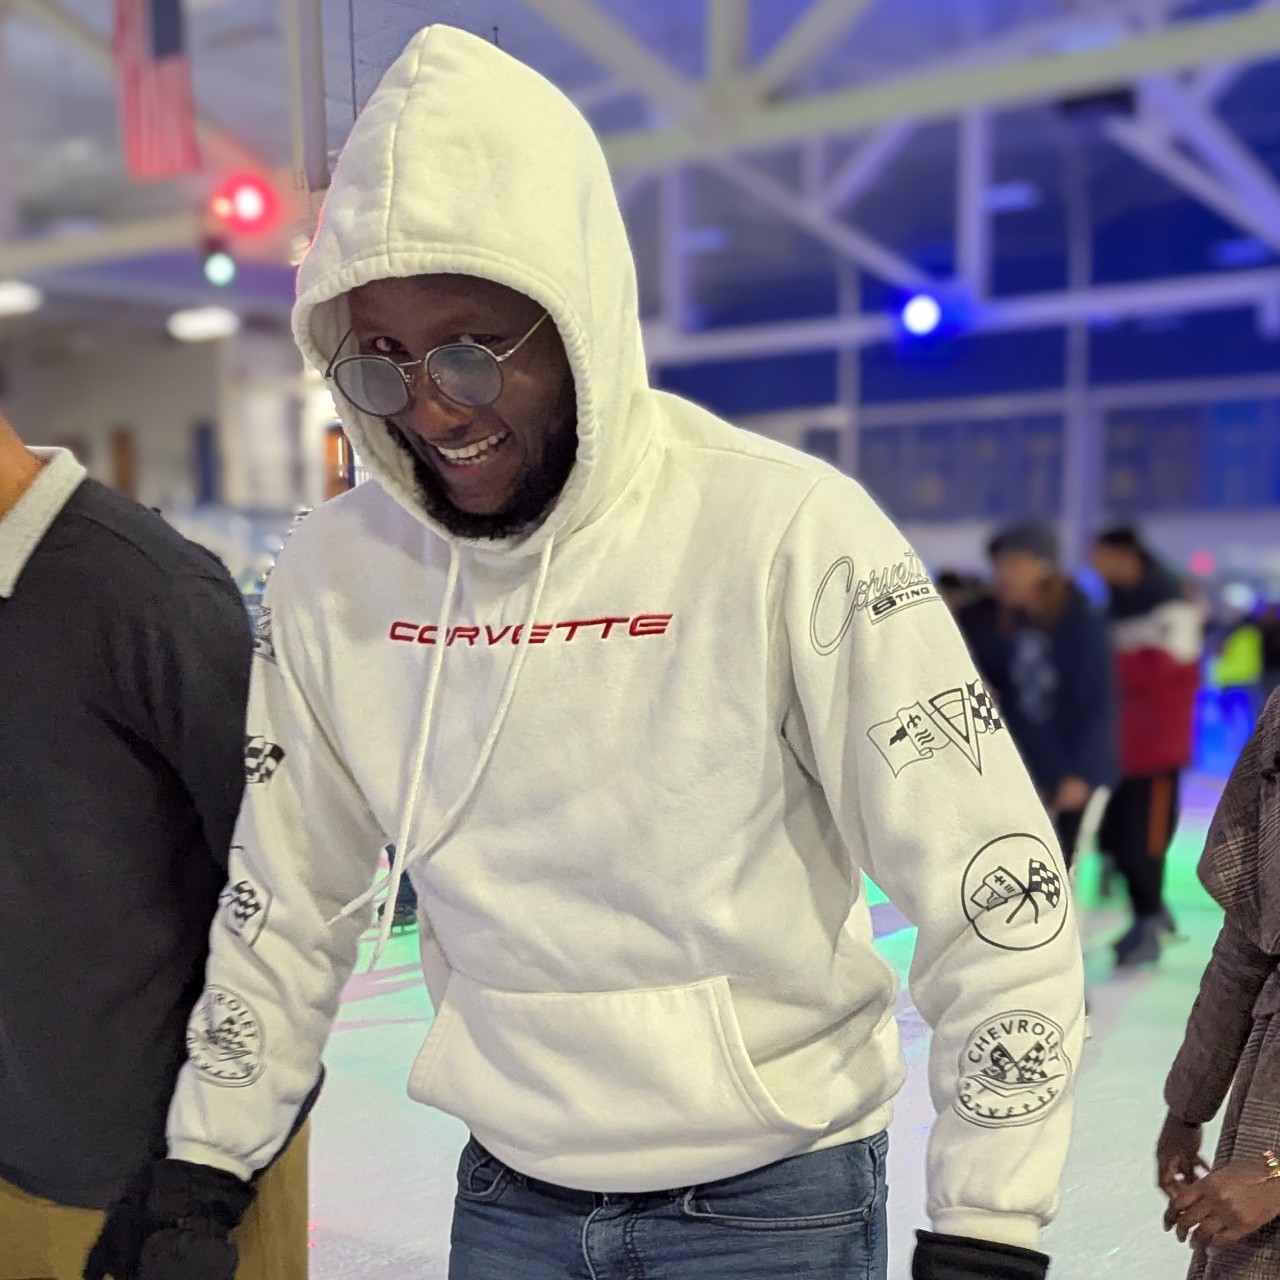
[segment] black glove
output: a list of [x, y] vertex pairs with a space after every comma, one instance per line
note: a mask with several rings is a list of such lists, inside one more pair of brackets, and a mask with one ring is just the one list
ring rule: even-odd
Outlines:
[[151, 1165], [136, 1178], [124, 1196], [109, 1210], [104, 1228], [87, 1261], [83, 1280], [198, 1280], [234, 1280], [238, 1254], [230, 1237], [254, 1199], [254, 1188], [233, 1175], [210, 1167], [176, 1160], [162, 1160]]
[[918, 1242], [913, 1261], [912, 1280], [1046, 1280], [1050, 1259], [1045, 1255], [1035, 1251], [998, 1243], [921, 1231], [916, 1234]]

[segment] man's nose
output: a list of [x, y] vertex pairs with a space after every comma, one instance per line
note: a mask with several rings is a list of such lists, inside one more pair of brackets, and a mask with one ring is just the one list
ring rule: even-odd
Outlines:
[[441, 440], [466, 427], [474, 417], [475, 410], [452, 401], [441, 392], [423, 366], [414, 370], [411, 403], [402, 416], [403, 424], [428, 440]]

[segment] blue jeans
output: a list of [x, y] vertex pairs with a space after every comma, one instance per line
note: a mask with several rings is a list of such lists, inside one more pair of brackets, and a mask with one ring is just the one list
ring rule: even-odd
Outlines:
[[560, 1188], [516, 1173], [472, 1140], [461, 1154], [448, 1280], [727, 1280], [773, 1280], [801, 1276], [808, 1280], [885, 1280], [887, 1273], [886, 1173], [887, 1135], [789, 1159], [743, 1175], [697, 1187], [640, 1195], [606, 1195]]

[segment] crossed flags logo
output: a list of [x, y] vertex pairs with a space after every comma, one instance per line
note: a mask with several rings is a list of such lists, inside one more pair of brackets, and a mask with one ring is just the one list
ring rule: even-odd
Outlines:
[[1023, 951], [1037, 949], [1056, 939], [1065, 924], [1067, 909], [1065, 876], [1057, 867], [1054, 855], [1040, 839], [1026, 834], [1012, 834], [986, 844], [970, 862], [963, 879], [963, 909], [979, 938], [1003, 950]]
[[1025, 875], [1021, 878], [1003, 866], [996, 868], [983, 879], [979, 888], [971, 897], [971, 901], [982, 911], [989, 911], [1014, 903], [1014, 908], [1008, 919], [1011, 924], [1024, 909], [1030, 909], [1037, 924], [1040, 918], [1040, 899], [1050, 909], [1059, 905], [1062, 888], [1061, 877], [1041, 860], [1033, 859], [1029, 862]]
[[[270, 892], [259, 888], [249, 877], [245, 876], [226, 886], [220, 895], [219, 903], [226, 928], [252, 949], [261, 934], [272, 898]], [[243, 852], [240, 846], [233, 846], [232, 853]]]
[[1064, 1050], [1062, 1028], [1042, 1015], [1025, 1009], [999, 1015], [973, 1031], [960, 1058], [961, 1077], [956, 1102], [957, 1113], [969, 1122], [984, 1128], [1020, 1127], [1041, 1121], [1066, 1092], [1073, 1070]]
[[215, 985], [209, 985], [200, 1003], [193, 1012], [188, 1025], [187, 1038], [188, 1055], [196, 1071], [209, 1083], [224, 1087], [242, 1087], [253, 1084], [261, 1075], [263, 1067], [263, 1036], [260, 1022], [249, 1004], [233, 992]]
[[949, 690], [899, 711], [896, 718], [873, 725], [867, 734], [897, 777], [909, 765], [933, 758], [937, 753], [954, 745], [978, 773], [982, 773], [981, 737], [999, 732], [1004, 728], [991, 695], [979, 681]]
[[262, 736], [246, 735], [245, 744], [245, 760], [246, 782], [250, 785], [262, 785], [268, 783], [276, 773], [286, 754], [280, 746], [269, 742]]

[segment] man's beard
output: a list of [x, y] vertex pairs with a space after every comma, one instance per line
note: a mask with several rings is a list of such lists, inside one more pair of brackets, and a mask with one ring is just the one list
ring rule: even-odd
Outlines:
[[520, 536], [533, 531], [545, 520], [565, 487], [576, 460], [577, 442], [576, 407], [571, 399], [545, 442], [540, 460], [521, 474], [508, 501], [500, 511], [492, 514], [477, 514], [461, 510], [450, 498], [447, 486], [434, 467], [422, 458], [401, 429], [388, 420], [383, 420], [392, 439], [412, 462], [419, 500], [429, 516], [454, 536], [462, 539], [499, 541]]

